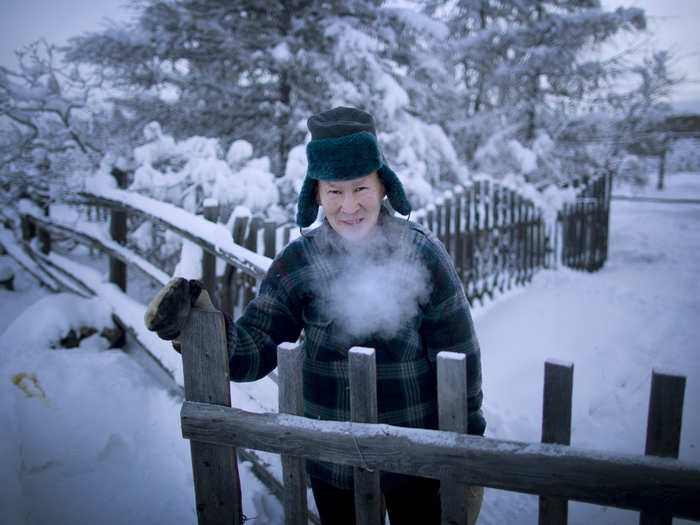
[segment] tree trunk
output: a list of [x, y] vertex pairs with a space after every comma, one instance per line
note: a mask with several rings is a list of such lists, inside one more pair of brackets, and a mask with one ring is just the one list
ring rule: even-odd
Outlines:
[[661, 152], [659, 158], [660, 160], [658, 173], [657, 190], [664, 190], [665, 165], [666, 153], [665, 147]]

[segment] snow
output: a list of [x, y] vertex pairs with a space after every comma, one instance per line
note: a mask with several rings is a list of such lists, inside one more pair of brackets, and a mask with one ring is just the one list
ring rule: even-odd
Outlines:
[[220, 223], [214, 225], [201, 216], [192, 217], [192, 214], [182, 209], [166, 202], [162, 202], [133, 192], [116, 189], [111, 189], [102, 185], [98, 179], [93, 178], [86, 183], [86, 190], [96, 196], [117, 202], [165, 221], [181, 231], [190, 232], [195, 236], [206, 241], [217, 250], [220, 255], [231, 257], [238, 261], [249, 261], [251, 269], [257, 273], [265, 273], [271, 264], [271, 259], [250, 251], [234, 243], [231, 237], [230, 230]]
[[[620, 454], [643, 454], [651, 370], [680, 371], [687, 377], [680, 459], [700, 463], [700, 362], [696, 354], [700, 331], [697, 320], [700, 309], [700, 236], [700, 205], [612, 200], [609, 260], [600, 272], [589, 274], [563, 268], [539, 272], [528, 286], [511, 291], [484, 305], [475, 305], [473, 314], [482, 349], [487, 437], [538, 443], [540, 436], [544, 360], [574, 364], [572, 446], [580, 448]], [[68, 350], [51, 348], [66, 329], [89, 324], [99, 328], [110, 321], [106, 304], [116, 303], [117, 291], [103, 284], [103, 302], [65, 294], [51, 295], [9, 256], [0, 256], [0, 263], [14, 268], [16, 291], [0, 290], [2, 345], [0, 349], [0, 468], [3, 474], [0, 504], [6, 524], [153, 523], [196, 523], [189, 449], [179, 430], [179, 413], [182, 399], [156, 383], [127, 353], [110, 349], [98, 334], [83, 340], [79, 348]], [[479, 524], [537, 523], [537, 497], [487, 489]], [[240, 466], [246, 515], [261, 523], [282, 523], [280, 503], [253, 476], [247, 462]], [[637, 513], [571, 502], [569, 524], [638, 524]], [[233, 405], [248, 411], [276, 405], [270, 378], [245, 387], [231, 386]], [[700, 198], [700, 173], [668, 174], [664, 191], [634, 189], [645, 196]], [[632, 194], [632, 189], [616, 188], [614, 193]], [[92, 284], [98, 276], [84, 276]], [[124, 304], [120, 309], [138, 308]]]
[[[163, 133], [159, 122], [151, 122], [145, 126], [143, 132], [146, 143], [133, 149], [133, 154], [136, 167], [130, 189], [182, 207], [195, 214], [206, 198], [214, 198], [223, 206], [244, 205], [259, 213], [266, 213], [277, 205], [279, 197], [274, 175], [270, 171], [270, 163], [268, 157], [252, 158], [253, 146], [244, 140], [234, 140], [224, 156], [221, 145], [217, 139], [197, 136], [178, 141], [171, 136]], [[101, 167], [96, 176], [100, 177], [105, 168]]]

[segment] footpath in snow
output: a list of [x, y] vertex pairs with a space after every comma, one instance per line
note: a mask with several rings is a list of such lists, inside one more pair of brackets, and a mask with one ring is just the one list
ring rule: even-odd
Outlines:
[[[487, 436], [535, 442], [540, 438], [543, 372], [545, 359], [574, 363], [572, 446], [629, 453], [643, 453], [651, 370], [675, 371], [687, 376], [680, 457], [700, 463], [700, 360], [698, 354], [700, 299], [700, 205], [613, 200], [609, 260], [601, 271], [591, 274], [562, 269], [539, 272], [529, 286], [509, 293], [490, 304], [475, 307], [473, 313], [482, 348]], [[74, 350], [52, 349], [69, 328], [108, 323], [109, 313], [97, 300], [84, 300], [68, 294], [49, 295], [7, 257], [0, 258], [17, 273], [16, 292], [0, 290], [0, 454], [2, 522], [9, 524], [196, 524], [188, 442], [180, 437], [179, 414], [181, 399], [166, 392], [124, 352], [107, 349], [107, 343], [95, 334]], [[479, 524], [537, 524], [537, 497], [487, 489]], [[281, 506], [242, 464], [241, 469], [245, 513], [254, 524], [282, 523]], [[569, 523], [638, 523], [638, 514], [571, 502]], [[662, 197], [700, 198], [700, 173], [670, 175]], [[233, 403], [244, 407], [251, 401], [242, 394]]]

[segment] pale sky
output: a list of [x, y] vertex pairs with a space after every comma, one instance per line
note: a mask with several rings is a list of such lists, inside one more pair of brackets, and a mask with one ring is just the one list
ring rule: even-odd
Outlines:
[[[69, 37], [85, 31], [98, 30], [105, 27], [106, 19], [121, 21], [127, 19], [131, 12], [125, 6], [127, 0], [0, 0], [0, 65], [14, 66], [13, 50], [43, 36], [51, 42], [62, 43]], [[635, 37], [634, 44], [652, 45], [655, 49], [670, 49], [675, 55], [674, 65], [676, 74], [686, 78], [685, 82], [678, 86], [673, 96], [674, 102], [695, 101], [700, 112], [700, 0], [602, 0], [604, 8], [611, 9], [620, 6], [637, 6], [645, 9], [652, 34], [644, 37]]]

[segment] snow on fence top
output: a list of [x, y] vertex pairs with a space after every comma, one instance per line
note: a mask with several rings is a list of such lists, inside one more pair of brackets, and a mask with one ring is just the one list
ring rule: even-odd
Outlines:
[[225, 226], [213, 223], [200, 216], [195, 216], [191, 213], [174, 205], [153, 199], [133, 192], [112, 188], [93, 186], [78, 194], [89, 202], [113, 208], [125, 209], [129, 212], [141, 215], [174, 231], [248, 274], [258, 279], [263, 278], [272, 263], [271, 259], [234, 243], [230, 232]]

